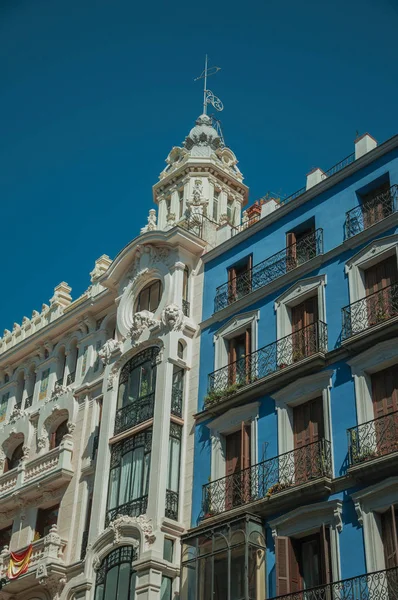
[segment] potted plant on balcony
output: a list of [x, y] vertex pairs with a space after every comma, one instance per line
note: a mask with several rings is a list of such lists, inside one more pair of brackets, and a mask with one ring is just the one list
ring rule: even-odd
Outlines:
[[282, 491], [288, 488], [291, 485], [287, 482], [277, 482], [269, 488], [266, 494], [266, 498], [270, 498], [272, 495]]
[[[205, 496], [203, 505], [203, 509], [204, 517], [202, 518], [209, 518], [215, 514], [215, 513], [212, 507], [212, 493], [211, 489], [207, 488], [205, 492]], [[208, 481], [209, 483], [211, 482], [211, 478], [209, 475]]]

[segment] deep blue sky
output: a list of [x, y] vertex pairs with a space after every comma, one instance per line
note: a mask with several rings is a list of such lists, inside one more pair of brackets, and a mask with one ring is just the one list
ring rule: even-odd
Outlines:
[[221, 116], [227, 144], [234, 150], [251, 191], [251, 203], [268, 190], [288, 194], [305, 184], [305, 174], [316, 165], [326, 169], [352, 152], [355, 133], [368, 131], [381, 142], [397, 133], [397, 48], [398, 0], [335, 0], [329, 3], [310, 0], [219, 0], [213, 3], [107, 0], [2, 0], [0, 7], [0, 177], [2, 272], [0, 333], [48, 302], [56, 284], [65, 279], [73, 288], [74, 299], [87, 288], [95, 259], [105, 252], [113, 258], [121, 248], [139, 233], [152, 202], [151, 191], [171, 147], [181, 143], [201, 111], [201, 87], [192, 80], [202, 71], [205, 52], [222, 70], [208, 85], [224, 101], [225, 109]]

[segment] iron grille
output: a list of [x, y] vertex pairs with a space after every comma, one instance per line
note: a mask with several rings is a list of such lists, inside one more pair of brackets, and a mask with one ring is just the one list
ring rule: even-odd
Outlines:
[[22, 405], [22, 401], [21, 400], [16, 402], [15, 401], [14, 409], [16, 410], [20, 410]]
[[365, 202], [346, 213], [346, 237], [349, 238], [359, 233], [392, 214], [397, 211], [398, 197], [398, 186], [393, 184], [390, 189]]
[[227, 476], [203, 485], [203, 513], [205, 518], [261, 499], [268, 498], [279, 492], [308, 482], [319, 478], [332, 476], [331, 455], [331, 446], [329, 441], [323, 439], [272, 458]]
[[166, 488], [166, 497], [165, 516], [176, 521], [178, 520], [178, 506], [179, 496], [178, 492], [173, 491]]
[[205, 408], [218, 404], [241, 388], [302, 360], [316, 353], [327, 351], [327, 326], [323, 321], [318, 321], [276, 341], [208, 375], [208, 393], [204, 400]]
[[186, 300], [183, 299], [182, 302], [182, 311], [185, 316], [188, 317], [190, 316], [190, 303]]
[[124, 515], [132, 517], [136, 517], [140, 515], [145, 513], [147, 509], [148, 496], [146, 495], [139, 498], [129, 501], [129, 502], [107, 511], [106, 520], [105, 526], [107, 527], [109, 523], [116, 519], [118, 515]]
[[353, 427], [348, 430], [349, 453], [350, 465], [359, 464], [378, 457], [388, 455], [394, 452], [398, 451], [398, 411], [396, 411], [378, 418]]
[[80, 560], [84, 560], [86, 555], [88, 543], [89, 530], [85, 530], [83, 533], [82, 538], [82, 543], [81, 547]]
[[332, 583], [296, 592], [275, 597], [274, 599], [282, 600], [398, 600], [398, 566], [390, 569], [366, 574]]
[[70, 372], [67, 377], [67, 385], [70, 385], [74, 383], [75, 381], [76, 371], [72, 371], [74, 372]]
[[342, 309], [342, 338], [346, 339], [369, 328], [384, 322], [393, 317], [398, 316], [398, 284], [393, 284], [363, 298], [347, 306]]
[[154, 412], [155, 394], [153, 391], [152, 393], [137, 400], [117, 410], [115, 418], [115, 424], [114, 433], [115, 435], [139, 424], [153, 417]]
[[100, 585], [105, 583], [107, 572], [116, 566], [125, 563], [129, 564], [131, 569], [131, 563], [138, 559], [138, 553], [137, 549], [133, 546], [123, 546], [118, 548], [117, 548], [108, 554], [103, 560], [97, 572], [96, 579], [96, 585]]
[[25, 400], [25, 404], [24, 405], [25, 409], [30, 407], [31, 406], [32, 406], [33, 399], [33, 395], [29, 395]]
[[214, 312], [217, 312], [253, 291], [265, 286], [290, 271], [323, 253], [323, 229], [318, 229], [304, 237], [294, 244], [288, 246], [282, 250], [227, 282], [217, 288], [214, 303]]
[[179, 389], [179, 387], [175, 385], [172, 389], [171, 406], [171, 414], [180, 417], [182, 416], [182, 411], [183, 393], [182, 389]]

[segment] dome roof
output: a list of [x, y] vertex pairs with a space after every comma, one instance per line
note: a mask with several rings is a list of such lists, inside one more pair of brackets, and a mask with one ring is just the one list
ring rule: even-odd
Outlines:
[[202, 114], [196, 121], [196, 125], [191, 130], [184, 143], [185, 148], [192, 154], [204, 155], [218, 149], [222, 144], [221, 139], [217, 131], [212, 125], [212, 120], [208, 115]]

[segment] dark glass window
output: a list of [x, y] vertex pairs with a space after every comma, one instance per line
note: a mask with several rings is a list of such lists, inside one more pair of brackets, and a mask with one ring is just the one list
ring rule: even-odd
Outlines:
[[164, 538], [163, 556], [164, 560], [166, 560], [170, 562], [173, 562], [174, 547], [174, 540], [168, 538]]
[[131, 546], [124, 546], [114, 550], [104, 558], [96, 576], [95, 600], [134, 600], [135, 596], [136, 574], [131, 565], [133, 561], [137, 559], [137, 552], [135, 548]]
[[50, 449], [58, 448], [64, 436], [68, 433], [68, 430], [67, 425], [68, 421], [67, 419], [63, 421], [51, 435], [50, 444]]
[[156, 376], [156, 364], [159, 351], [159, 347], [151, 347], [131, 359], [122, 369], [119, 380], [118, 403], [118, 409], [144, 398], [155, 392]]
[[9, 547], [11, 539], [12, 531], [12, 525], [8, 527], [0, 530], [0, 549], [7, 545]]
[[157, 280], [150, 283], [144, 287], [138, 295], [135, 305], [135, 312], [139, 312], [145, 310], [147, 310], [154, 313], [158, 307], [160, 302], [162, 291], [162, 286], [160, 280]]
[[23, 442], [16, 447], [11, 456], [11, 457], [6, 460], [5, 471], [13, 469], [17, 467], [20, 463], [22, 459], [23, 455]]
[[40, 539], [44, 537], [49, 533], [52, 526], [57, 524], [59, 509], [59, 505], [44, 509], [38, 509], [36, 523], [35, 533], [34, 540]]

